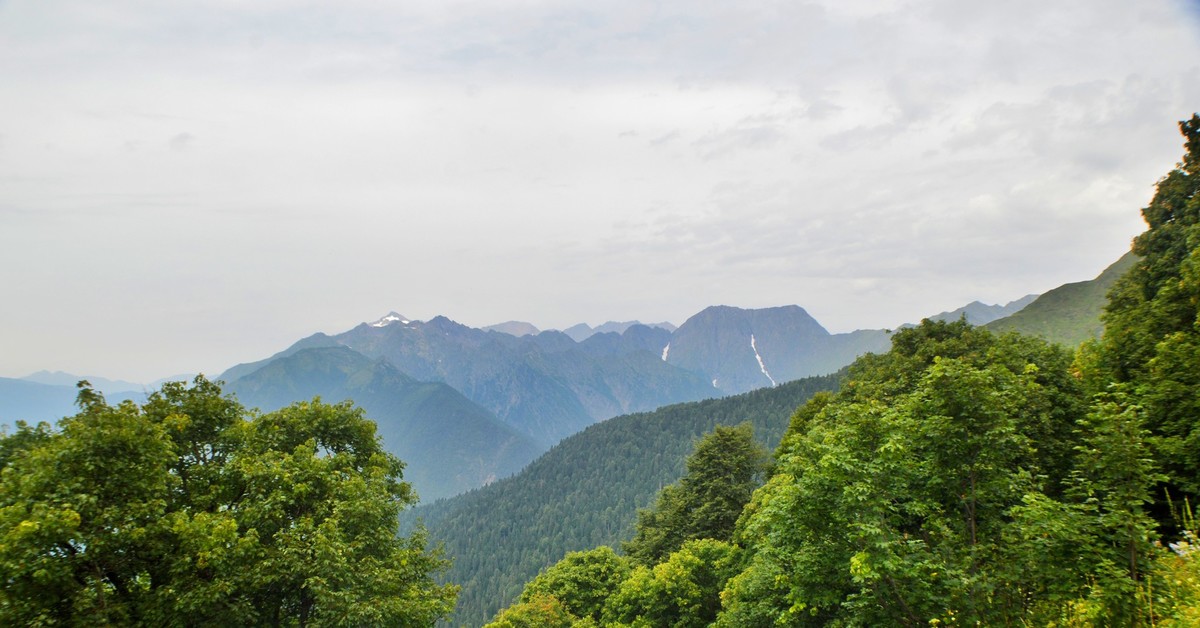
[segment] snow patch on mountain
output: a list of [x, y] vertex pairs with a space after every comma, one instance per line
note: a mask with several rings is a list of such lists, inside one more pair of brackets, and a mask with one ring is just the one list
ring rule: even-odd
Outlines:
[[370, 326], [380, 328], [384, 327], [393, 323], [398, 322], [404, 325], [408, 325], [411, 321], [400, 315], [394, 312], [392, 312], [376, 321], [369, 324]]
[[664, 347], [661, 358], [665, 363], [668, 359], [670, 347], [670, 342]]
[[755, 338], [753, 334], [750, 335], [750, 344], [760, 368], [761, 372], [767, 377], [773, 387], [779, 385], [772, 377], [765, 366], [764, 362], [757, 350]]

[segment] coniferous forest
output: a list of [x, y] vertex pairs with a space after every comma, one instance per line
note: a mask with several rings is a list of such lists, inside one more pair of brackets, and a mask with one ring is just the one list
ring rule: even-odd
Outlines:
[[[111, 405], [85, 382], [79, 388], [78, 413], [53, 425], [20, 423], [0, 440], [0, 625], [431, 625], [440, 620], [497, 626], [1200, 626], [1200, 559], [1194, 513], [1200, 486], [1200, 115], [1180, 123], [1186, 151], [1178, 166], [1161, 179], [1143, 217], [1149, 228], [1132, 243], [1136, 260], [1109, 290], [1102, 337], [1073, 347], [956, 322], [928, 322], [894, 333], [890, 352], [861, 356], [843, 373], [726, 398], [611, 419], [564, 441], [517, 476], [408, 514], [402, 529], [400, 512], [416, 502], [399, 460], [383, 449], [374, 424], [350, 403], [304, 402], [265, 414], [247, 410], [207, 379], [165, 385], [145, 402]], [[488, 605], [499, 596], [509, 605], [492, 616]]]
[[837, 375], [805, 379], [736, 396], [669, 406], [653, 412], [621, 416], [595, 425], [563, 441], [517, 475], [457, 497], [404, 512], [402, 521], [422, 520], [454, 562], [444, 577], [461, 587], [453, 624], [481, 625], [500, 607], [520, 593], [522, 584], [569, 551], [604, 545], [616, 545], [633, 534], [637, 510], [650, 505], [661, 488], [678, 480], [686, 471], [684, 462], [696, 441], [719, 425], [748, 424], [762, 447], [774, 448], [781, 439], [791, 413], [814, 394], [836, 388]]

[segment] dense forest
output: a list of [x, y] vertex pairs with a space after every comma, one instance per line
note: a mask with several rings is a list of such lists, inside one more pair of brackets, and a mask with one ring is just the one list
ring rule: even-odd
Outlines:
[[[779, 448], [768, 481], [738, 504], [728, 497], [745, 493], [746, 475], [713, 469], [751, 468], [753, 449], [708, 446], [711, 439], [731, 437], [719, 430], [698, 445], [681, 482], [663, 489], [654, 507], [639, 514], [635, 536], [624, 544], [625, 557], [606, 547], [569, 554], [527, 583], [513, 605], [499, 613], [490, 626], [648, 626], [949, 625], [1200, 626], [1200, 564], [1192, 506], [1200, 492], [1200, 164], [1200, 115], [1181, 123], [1188, 151], [1179, 166], [1160, 181], [1151, 204], [1141, 212], [1150, 227], [1132, 245], [1138, 259], [1110, 290], [1103, 337], [1071, 351], [1032, 337], [994, 333], [959, 322], [930, 322], [894, 334], [891, 352], [857, 359], [837, 394], [818, 394], [796, 412]], [[702, 520], [719, 520], [733, 525], [698, 526]], [[706, 503], [700, 494], [724, 496]], [[699, 502], [722, 513], [702, 512]]]
[[658, 490], [685, 475], [684, 461], [695, 442], [718, 425], [748, 423], [762, 445], [771, 449], [780, 442], [793, 410], [817, 392], [834, 389], [838, 376], [811, 378], [722, 399], [677, 404], [652, 412], [620, 416], [595, 425], [561, 442], [519, 474], [474, 491], [405, 512], [401, 517], [406, 524], [422, 518], [433, 541], [443, 543], [445, 552], [455, 561], [444, 578], [462, 587], [452, 624], [480, 625], [521, 591], [522, 583], [570, 551], [617, 543], [632, 533], [636, 511], [651, 504]]

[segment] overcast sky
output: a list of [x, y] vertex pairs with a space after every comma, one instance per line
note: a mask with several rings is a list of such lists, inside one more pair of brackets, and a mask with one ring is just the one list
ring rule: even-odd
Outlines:
[[182, 372], [217, 373], [236, 363], [262, 358], [317, 330], [334, 334], [393, 310], [423, 321], [440, 314], [475, 327], [516, 318], [547, 329], [609, 320], [682, 321], [708, 305], [801, 305], [833, 332], [894, 326], [971, 302], [1003, 302], [1097, 275], [1144, 228], [1138, 212], [1184, 151], [1176, 123], [1200, 108], [1200, 4], [1173, 0], [855, 1], [422, 1], [388, 2], [0, 0], [0, 376], [18, 377], [43, 369], [145, 381]]

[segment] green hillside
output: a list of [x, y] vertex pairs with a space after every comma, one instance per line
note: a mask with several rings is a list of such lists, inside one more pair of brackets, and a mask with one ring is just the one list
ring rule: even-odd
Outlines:
[[446, 554], [455, 560], [445, 579], [463, 586], [453, 624], [481, 625], [520, 592], [522, 584], [569, 551], [614, 544], [631, 536], [636, 510], [650, 505], [659, 489], [683, 476], [685, 460], [695, 441], [718, 425], [752, 424], [757, 441], [770, 448], [777, 446], [795, 409], [818, 391], [835, 389], [838, 375], [809, 378], [732, 397], [669, 406], [650, 413], [626, 415], [596, 424], [560, 443], [515, 476], [460, 496], [417, 508], [404, 515], [406, 525], [422, 517], [433, 540], [444, 542]]
[[372, 360], [346, 347], [305, 348], [272, 361], [226, 386], [245, 404], [268, 412], [318, 395], [328, 402], [351, 400], [366, 410], [368, 416], [375, 421], [386, 448], [406, 463], [404, 478], [412, 483], [423, 500], [450, 496], [516, 472], [540, 452], [537, 444], [443, 383], [418, 382], [382, 360]]
[[1071, 348], [1088, 339], [1099, 337], [1104, 328], [1100, 316], [1107, 301], [1107, 293], [1112, 286], [1136, 261], [1136, 256], [1130, 251], [1107, 268], [1096, 279], [1066, 284], [1046, 292], [1024, 308], [1010, 316], [988, 323], [985, 327], [996, 333], [1011, 331], [1038, 336]]

